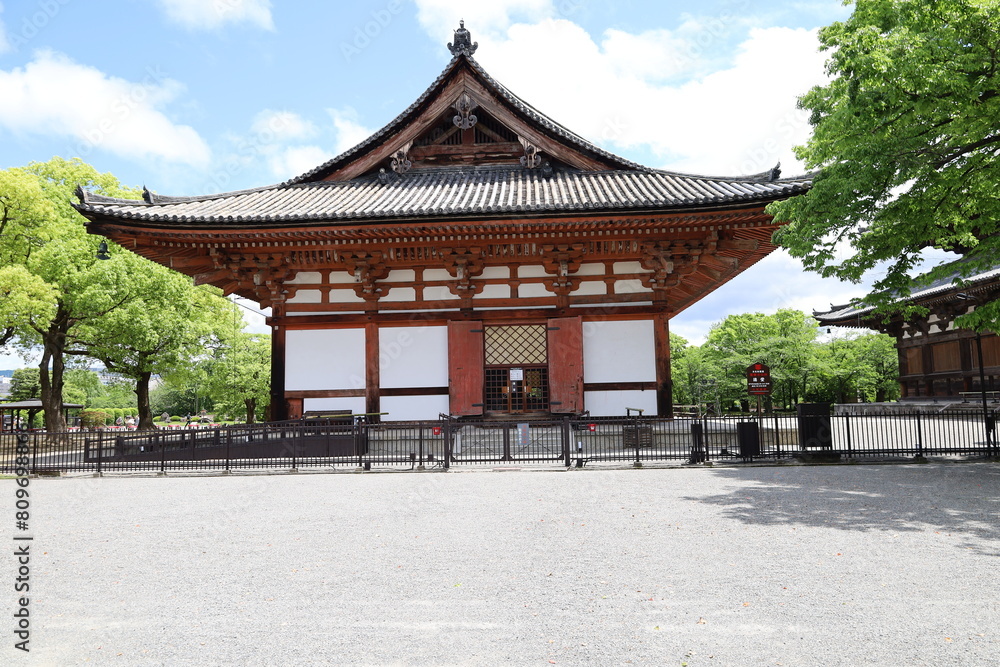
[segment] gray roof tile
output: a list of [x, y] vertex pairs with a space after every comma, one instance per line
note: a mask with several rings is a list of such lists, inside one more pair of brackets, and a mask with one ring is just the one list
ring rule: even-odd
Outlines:
[[478, 168], [471, 170], [446, 169], [411, 172], [383, 184], [372, 175], [351, 181], [287, 184], [203, 197], [170, 198], [153, 195], [151, 201], [120, 200], [83, 193], [80, 212], [155, 223], [226, 224], [304, 221], [345, 222], [400, 218], [519, 212], [533, 214], [602, 210], [659, 210], [758, 202], [801, 194], [807, 190], [811, 181], [805, 177], [758, 183], [747, 180], [688, 176], [653, 170], [588, 172], [558, 171], [547, 178], [539, 171], [508, 167]]

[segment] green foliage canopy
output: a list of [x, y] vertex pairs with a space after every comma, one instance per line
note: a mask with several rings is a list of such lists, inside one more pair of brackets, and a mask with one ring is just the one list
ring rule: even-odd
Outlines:
[[[809, 169], [819, 170], [809, 193], [768, 206], [777, 220], [790, 222], [775, 234], [775, 240], [802, 260], [807, 269], [856, 282], [877, 267], [886, 270], [865, 302], [885, 308], [914, 285], [910, 276], [921, 263], [921, 251], [930, 247], [954, 251], [967, 258], [960, 266], [965, 276], [992, 267], [1000, 258], [1000, 198], [998, 194], [1000, 141], [1000, 0], [856, 0], [851, 18], [820, 30], [821, 48], [830, 54], [827, 67], [831, 83], [813, 88], [800, 99], [800, 107], [811, 111], [812, 138], [796, 152]], [[994, 302], [961, 323], [980, 327], [986, 320], [1000, 320], [1000, 304]], [[943, 277], [956, 268], [945, 265], [933, 268], [926, 280]]]

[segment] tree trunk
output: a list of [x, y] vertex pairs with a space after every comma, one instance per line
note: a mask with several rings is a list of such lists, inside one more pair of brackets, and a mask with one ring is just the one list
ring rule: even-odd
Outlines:
[[48, 433], [66, 433], [67, 428], [64, 414], [62, 410], [65, 365], [64, 360], [65, 341], [68, 327], [66, 313], [61, 310], [43, 337], [43, 353], [39, 368], [40, 393], [45, 417], [45, 428]]
[[255, 412], [256, 398], [245, 398], [245, 404], [247, 412], [247, 416], [246, 423], [250, 424], [254, 423], [255, 419]]
[[135, 390], [137, 397], [137, 401], [139, 420], [137, 427], [138, 430], [153, 430], [155, 427], [153, 421], [149, 396], [149, 384], [152, 372], [143, 372], [136, 381]]

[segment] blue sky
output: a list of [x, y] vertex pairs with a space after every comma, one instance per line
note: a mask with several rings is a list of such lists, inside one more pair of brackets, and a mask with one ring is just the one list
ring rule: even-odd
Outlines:
[[[791, 151], [808, 137], [808, 125], [795, 97], [824, 80], [823, 55], [817, 52], [816, 29], [848, 15], [840, 0], [705, 0], [701, 2], [617, 0], [497, 0], [465, 4], [446, 0], [388, 0], [345, 2], [242, 0], [104, 0], [99, 7], [81, 0], [3, 0], [0, 11], [0, 169], [58, 156], [78, 156], [129, 185], [144, 185], [162, 194], [193, 195], [276, 183], [308, 170], [350, 147], [403, 111], [440, 73], [450, 58], [446, 45], [461, 18], [480, 46], [475, 58], [501, 83], [559, 122], [610, 151], [650, 166], [715, 176], [762, 172], [780, 161], [785, 176], [802, 172]], [[811, 311], [861, 295], [863, 289], [803, 273], [796, 261], [778, 252], [673, 320], [673, 330], [696, 342], [725, 315], [790, 307]]]

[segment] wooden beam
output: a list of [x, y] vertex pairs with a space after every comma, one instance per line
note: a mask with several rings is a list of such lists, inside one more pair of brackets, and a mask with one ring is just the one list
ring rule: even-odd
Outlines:
[[377, 323], [369, 322], [365, 328], [366, 379], [365, 395], [366, 403], [366, 412], [372, 415], [377, 415], [380, 411], [380, 394], [379, 390], [380, 380], [380, 357], [379, 328]]
[[668, 313], [662, 312], [654, 316], [654, 345], [656, 377], [657, 407], [657, 414], [661, 417], [671, 417], [673, 413], [672, 392], [672, 382], [670, 366], [669, 319]]

